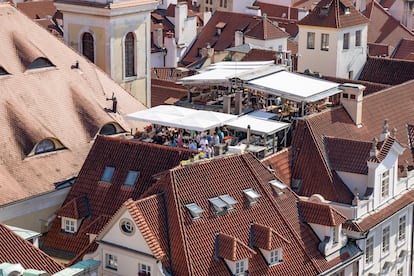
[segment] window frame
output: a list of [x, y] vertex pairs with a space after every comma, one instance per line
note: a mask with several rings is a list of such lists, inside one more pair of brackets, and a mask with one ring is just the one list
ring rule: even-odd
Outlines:
[[[282, 249], [280, 248], [276, 248], [278, 249], [271, 250], [269, 253], [269, 265], [271, 266], [280, 263], [282, 260]], [[272, 255], [273, 253], [273, 257]]]
[[141, 263], [139, 263], [138, 266], [138, 276], [150, 276], [151, 274], [151, 266], [147, 264]]
[[350, 46], [349, 48], [350, 33], [348, 32], [346, 33], [344, 33], [343, 36], [343, 50], [349, 50]]
[[315, 34], [316, 36], [315, 32], [307, 32], [307, 49], [314, 50], [315, 48]]
[[117, 256], [109, 253], [106, 253], [105, 256], [105, 268], [110, 269], [116, 271], [118, 270], [118, 260]]
[[362, 44], [362, 32], [361, 30], [357, 30], [355, 33], [355, 45], [356, 47], [360, 47]]
[[[42, 153], [52, 152], [56, 150], [56, 146], [55, 142], [51, 139], [45, 138], [47, 139], [43, 139], [35, 146], [34, 153], [35, 155], [44, 154]], [[45, 145], [45, 143], [50, 143], [47, 145]]]
[[63, 225], [63, 230], [67, 233], [76, 233], [77, 231], [77, 224], [76, 220], [70, 218], [62, 217]]
[[[93, 63], [95, 63], [95, 38], [91, 32], [89, 31], [84, 31], [81, 35], [80, 42], [81, 40], [81, 51], [82, 55], [86, 57], [87, 59]], [[86, 35], [88, 35], [88, 39], [85, 38]]]
[[381, 251], [382, 253], [388, 255], [390, 251], [391, 232], [391, 227], [390, 225], [386, 225], [386, 226], [382, 228], [382, 234]]
[[372, 235], [367, 238], [365, 242], [365, 255], [364, 262], [366, 266], [370, 266], [373, 264], [374, 254], [374, 236]]
[[[406, 214], [399, 216], [398, 233], [398, 243], [400, 244], [405, 242], [406, 240], [406, 232], [407, 218]], [[403, 219], [403, 222], [400, 221]]]
[[385, 199], [389, 197], [390, 193], [390, 176], [391, 174], [390, 169], [387, 170], [381, 173], [380, 178], [381, 176], [381, 199]]
[[100, 182], [101, 181], [108, 183], [111, 183], [115, 170], [115, 167], [110, 166], [106, 166], [101, 176]]
[[321, 51], [329, 51], [329, 34], [327, 33], [322, 33], [321, 36]]
[[[130, 187], [134, 187], [140, 175], [140, 171], [133, 170], [129, 170], [124, 182], [124, 185]], [[134, 175], [135, 173], [135, 177]]]
[[246, 260], [242, 259], [244, 260], [239, 260], [235, 262], [235, 275], [243, 275], [247, 269], [246, 268]]
[[124, 58], [123, 62], [124, 66], [123, 65], [124, 71], [124, 77], [125, 79], [136, 78], [137, 76], [137, 71], [136, 64], [137, 66], [136, 57], [136, 49], [137, 45], [136, 40], [136, 36], [134, 32], [130, 31], [128, 32], [127, 32], [124, 38], [123, 45], [124, 49]]

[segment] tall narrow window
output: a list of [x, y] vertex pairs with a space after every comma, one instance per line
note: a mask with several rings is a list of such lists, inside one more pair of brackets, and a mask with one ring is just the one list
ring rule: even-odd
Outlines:
[[327, 34], [323, 33], [322, 35], [321, 33], [321, 50], [324, 51], [328, 51], [329, 49], [329, 34]]
[[372, 264], [373, 262], [373, 252], [374, 246], [373, 235], [366, 240], [365, 253], [365, 264], [368, 265]]
[[138, 276], [150, 276], [151, 274], [151, 266], [144, 264], [139, 264], [139, 269]]
[[125, 40], [125, 77], [131, 77], [136, 75], [135, 64], [135, 38], [134, 33], [130, 32], [126, 35]]
[[343, 49], [349, 49], [349, 38], [350, 34], [349, 33], [345, 33], [343, 36]]
[[404, 215], [399, 218], [399, 225], [398, 236], [398, 240], [399, 242], [403, 242], [405, 240], [406, 232], [406, 216]]
[[110, 254], [106, 254], [106, 268], [113, 269], [111, 270], [116, 270], [118, 269], [117, 256], [115, 255]]
[[383, 173], [382, 172], [381, 179], [381, 195], [383, 199], [389, 196], [389, 170], [388, 170]]
[[361, 30], [357, 30], [355, 34], [355, 46], [361, 46]]
[[315, 47], [315, 32], [308, 32], [307, 35], [307, 49], [314, 49]]
[[388, 227], [383, 228], [382, 233], [382, 252], [384, 253], [388, 253], [390, 248], [390, 226], [386, 226]]
[[245, 265], [245, 261], [243, 260], [241, 260], [236, 262], [236, 266], [235, 275], [240, 275], [244, 274], [244, 273], [246, 269]]
[[94, 39], [92, 35], [90, 33], [86, 32], [82, 35], [82, 51], [83, 55], [87, 57], [90, 61], [94, 63]]

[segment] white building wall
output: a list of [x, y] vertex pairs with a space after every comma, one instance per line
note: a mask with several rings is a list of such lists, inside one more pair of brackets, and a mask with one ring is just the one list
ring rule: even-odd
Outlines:
[[151, 67], [153, 68], [157, 68], [164, 67], [164, 59], [165, 55], [164, 52], [156, 52], [151, 54]]
[[366, 191], [368, 180], [368, 176], [366, 175], [352, 173], [339, 171], [337, 172], [341, 179], [347, 186], [350, 191], [355, 194], [356, 192], [360, 195], [364, 195]]
[[232, 12], [243, 13], [247, 12], [246, 11], [246, 7], [251, 6], [254, 4], [255, 0], [233, 0], [233, 8]]
[[272, 4], [274, 4], [286, 6], [292, 6], [292, 1], [290, 0], [260, 0], [260, 2]]
[[[366, 62], [367, 58], [367, 32], [368, 28], [367, 25], [361, 25], [350, 28], [344, 29], [339, 30], [337, 38], [338, 43], [337, 46], [338, 57], [337, 62], [336, 77], [343, 78], [349, 78], [349, 72], [352, 71], [352, 79], [358, 79], [359, 76]], [[350, 33], [349, 49], [343, 49], [343, 38], [345, 33]], [[356, 36], [356, 31], [361, 29], [361, 46], [355, 46]]]
[[[264, 48], [271, 49], [277, 51], [286, 51], [287, 49], [287, 38], [283, 38], [263, 40], [256, 39], [246, 36], [245, 37], [245, 43], [250, 43]], [[280, 46], [283, 49], [279, 49]]]

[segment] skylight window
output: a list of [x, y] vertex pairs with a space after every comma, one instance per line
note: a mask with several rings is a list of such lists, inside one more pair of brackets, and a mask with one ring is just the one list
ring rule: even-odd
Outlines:
[[227, 194], [212, 198], [210, 198], [209, 201], [213, 206], [213, 207], [217, 213], [219, 213], [226, 212], [226, 211], [234, 209], [234, 205], [238, 202], [235, 199]]
[[106, 166], [101, 178], [101, 181], [108, 182], [110, 183], [112, 179], [113, 174], [115, 169], [114, 167]]
[[203, 209], [196, 204], [195, 203], [191, 203], [184, 206], [190, 211], [190, 212], [193, 218], [193, 219], [197, 219], [201, 218], [201, 215], [203, 211]]
[[250, 188], [250, 189], [243, 190], [243, 191], [250, 203], [250, 205], [253, 205], [258, 203], [258, 199], [261, 195], [257, 193], [257, 192]]
[[139, 171], [129, 171], [124, 183], [125, 185], [130, 186], [134, 186], [139, 175], [140, 174]]
[[269, 181], [269, 183], [272, 187], [274, 190], [279, 196], [284, 194], [284, 191], [283, 191], [287, 186], [279, 181], [274, 179], [274, 180]]
[[0, 67], [0, 76], [3, 75], [8, 75], [9, 74], [1, 65]]
[[46, 58], [42, 57], [36, 58], [33, 62], [28, 65], [27, 69], [35, 69], [49, 67], [53, 67], [56, 65], [53, 65], [51, 61]]

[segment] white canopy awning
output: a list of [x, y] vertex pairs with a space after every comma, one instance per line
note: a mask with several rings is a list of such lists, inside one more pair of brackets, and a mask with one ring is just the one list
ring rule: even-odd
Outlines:
[[136, 120], [165, 126], [174, 127], [192, 130], [201, 131], [209, 130], [222, 125], [238, 117], [235, 115], [227, 114], [218, 112], [199, 110], [171, 105], [161, 105], [149, 109], [140, 111], [127, 115], [126, 119]]
[[284, 129], [289, 128], [290, 124], [288, 123], [265, 119], [261, 119], [254, 116], [249, 115], [245, 115], [237, 118], [237, 119], [227, 122], [226, 125], [227, 127], [235, 130], [248, 132], [247, 131], [248, 124], [250, 126], [251, 133], [261, 135], [271, 135]]
[[272, 74], [254, 79], [255, 80], [250, 80], [243, 86], [248, 88], [262, 91], [265, 93], [274, 95], [299, 102], [315, 102], [338, 93], [342, 90], [338, 89], [339, 84], [337, 83], [300, 74], [286, 71], [279, 71]]

